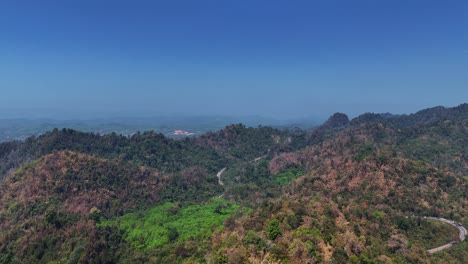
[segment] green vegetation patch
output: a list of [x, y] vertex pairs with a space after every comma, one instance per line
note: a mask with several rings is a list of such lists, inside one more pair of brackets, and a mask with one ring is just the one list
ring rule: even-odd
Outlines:
[[181, 241], [185, 241], [193, 239], [202, 239], [210, 236], [215, 229], [222, 227], [224, 221], [233, 213], [239, 209], [239, 205], [220, 199], [213, 199], [209, 203], [202, 205], [193, 205], [182, 207], [175, 203], [169, 202], [145, 211], [126, 214], [116, 219], [105, 221], [100, 225], [108, 225], [117, 224], [124, 232], [125, 239], [133, 246], [137, 248], [144, 248], [149, 249], [162, 246], [172, 242]]
[[285, 185], [293, 181], [303, 175], [304, 175], [304, 173], [301, 169], [297, 168], [292, 168], [284, 172], [280, 173], [275, 176], [275, 180], [276, 184], [283, 185]]

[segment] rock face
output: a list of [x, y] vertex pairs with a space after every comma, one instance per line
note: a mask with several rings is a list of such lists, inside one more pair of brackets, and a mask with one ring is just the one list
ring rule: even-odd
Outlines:
[[347, 125], [349, 123], [349, 119], [347, 115], [343, 113], [334, 113], [322, 126], [322, 128], [329, 129], [333, 129], [343, 127]]

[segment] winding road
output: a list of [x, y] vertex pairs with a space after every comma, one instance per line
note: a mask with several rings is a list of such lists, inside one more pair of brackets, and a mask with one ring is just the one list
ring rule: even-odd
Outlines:
[[[224, 184], [221, 179], [222, 174], [226, 171], [227, 168], [226, 167], [222, 169], [217, 173], [216, 177], [217, 175], [219, 185], [224, 186]], [[225, 191], [220, 195], [219, 194], [218, 198], [222, 198], [224, 196], [225, 192]]]
[[[224, 186], [224, 184], [221, 179], [222, 174], [226, 171], [227, 168], [225, 167], [218, 172], [216, 176], [218, 179], [218, 183], [220, 186]], [[265, 156], [258, 157], [250, 161], [251, 162], [256, 162], [262, 159], [267, 157], [267, 155], [263, 155]], [[225, 192], [225, 191], [220, 195], [219, 194], [218, 198], [222, 198], [224, 196]]]
[[[430, 219], [443, 222], [451, 225], [456, 227], [459, 231], [459, 239], [460, 241], [464, 241], [467, 234], [467, 231], [465, 227], [464, 227], [459, 223], [454, 222], [454, 221], [442, 218], [432, 217], [424, 217], [422, 218], [429, 219]], [[427, 251], [431, 254], [451, 247], [459, 241], [453, 241], [449, 243], [436, 248], [430, 249]]]

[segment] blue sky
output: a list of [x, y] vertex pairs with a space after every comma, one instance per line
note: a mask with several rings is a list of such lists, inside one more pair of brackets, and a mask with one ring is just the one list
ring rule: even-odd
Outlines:
[[468, 101], [468, 1], [389, 0], [245, 1], [220, 0], [212, 1], [90, 1], [86, 0], [36, 1], [9, 0], [0, 2], [0, 117], [32, 116], [53, 117], [144, 116], [167, 114], [210, 115], [258, 115], [281, 118], [304, 117], [324, 117], [338, 111], [354, 115], [365, 112], [407, 113], [437, 105], [454, 106]]

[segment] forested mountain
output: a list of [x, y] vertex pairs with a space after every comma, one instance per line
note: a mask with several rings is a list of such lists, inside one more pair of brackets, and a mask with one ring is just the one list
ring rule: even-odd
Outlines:
[[34, 160], [46, 154], [61, 150], [69, 150], [101, 156], [107, 158], [116, 158], [144, 166], [152, 167], [164, 172], [175, 172], [191, 166], [201, 166], [212, 172], [231, 163], [249, 160], [259, 156], [271, 154], [288, 149], [296, 149], [305, 146], [307, 131], [287, 131], [266, 127], [250, 128], [240, 124], [235, 124], [227, 127], [217, 132], [211, 132], [196, 138], [187, 138], [180, 140], [168, 138], [163, 135], [152, 131], [141, 133], [128, 137], [113, 133], [101, 136], [93, 133], [86, 133], [68, 129], [54, 130], [38, 137], [31, 137], [24, 141], [5, 142], [0, 144], [0, 178], [9, 170], [17, 168], [25, 162]]
[[426, 124], [443, 120], [450, 120], [454, 121], [466, 119], [468, 118], [468, 104], [466, 103], [452, 108], [448, 108], [440, 106], [435, 107], [422, 110], [416, 113], [408, 115], [393, 115], [388, 113], [384, 114], [380, 114], [368, 113], [362, 115], [350, 121], [352, 125], [357, 125], [368, 122], [375, 122], [389, 124], [399, 127], [405, 127], [412, 126], [420, 124]]
[[468, 103], [452, 108], [435, 107], [409, 115], [365, 114], [351, 120], [344, 114], [337, 113], [321, 126], [312, 130], [281, 130], [268, 127], [253, 128], [238, 124], [196, 137], [176, 140], [154, 132], [138, 133], [130, 137], [114, 134], [100, 135], [67, 129], [51, 131], [41, 136], [0, 144], [0, 263], [463, 263], [468, 257], [468, 243], [462, 242], [442, 252], [431, 255], [426, 250], [454, 240], [459, 235], [455, 228], [419, 217], [424, 216], [444, 217], [468, 226]]

